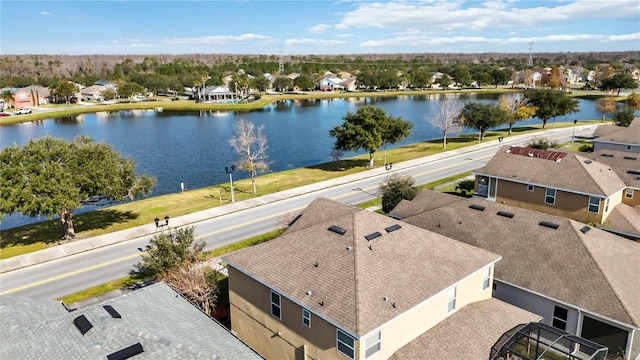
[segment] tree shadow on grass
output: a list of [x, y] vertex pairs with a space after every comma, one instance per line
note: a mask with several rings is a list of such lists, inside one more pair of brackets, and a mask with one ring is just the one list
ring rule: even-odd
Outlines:
[[[2, 231], [2, 236], [0, 240], [0, 248], [5, 248], [11, 246], [20, 246], [38, 243], [51, 244], [62, 240], [64, 233], [64, 227], [57, 218], [36, 223], [8, 229]], [[119, 211], [111, 209], [104, 209], [97, 211], [93, 211], [73, 216], [75, 233], [99, 229], [105, 229], [113, 224], [137, 219], [139, 214], [128, 211]]]
[[310, 169], [314, 169], [326, 171], [332, 171], [334, 172], [347, 170], [360, 167], [368, 167], [369, 161], [365, 159], [343, 159], [345, 160], [333, 161], [330, 162], [309, 166], [305, 168]]

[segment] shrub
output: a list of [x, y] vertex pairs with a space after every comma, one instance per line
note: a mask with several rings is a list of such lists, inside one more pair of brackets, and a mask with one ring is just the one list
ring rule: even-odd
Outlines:
[[386, 179], [388, 180], [380, 185], [379, 192], [382, 197], [382, 209], [385, 213], [389, 213], [402, 199], [411, 200], [415, 197], [419, 190], [414, 186], [415, 180], [410, 176], [402, 176], [395, 174]]
[[593, 150], [593, 145], [591, 144], [583, 144], [577, 149], [581, 152], [592, 152]]
[[527, 144], [527, 147], [532, 148], [546, 150], [549, 148], [555, 148], [559, 145], [558, 144], [547, 139], [541, 138], [537, 139], [535, 139], [531, 141], [531, 142]]

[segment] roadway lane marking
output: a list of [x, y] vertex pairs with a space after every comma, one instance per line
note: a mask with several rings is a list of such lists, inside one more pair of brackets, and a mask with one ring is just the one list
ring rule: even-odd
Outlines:
[[109, 261], [96, 265], [64, 274], [46, 279], [29, 284], [18, 287], [13, 289], [2, 292], [0, 292], [0, 296], [9, 294], [37, 286], [47, 283], [59, 280], [72, 276], [85, 272], [93, 270], [116, 263], [131, 259], [140, 256], [140, 252], [132, 255]]

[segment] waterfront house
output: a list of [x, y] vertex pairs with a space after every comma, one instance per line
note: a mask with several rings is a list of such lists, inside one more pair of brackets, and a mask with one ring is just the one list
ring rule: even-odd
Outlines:
[[25, 88], [15, 88], [9, 87], [0, 89], [0, 93], [10, 92], [12, 97], [9, 103], [4, 105], [8, 108], [11, 107], [15, 108], [28, 107], [32, 107], [34, 106], [33, 102], [33, 98], [30, 90]]

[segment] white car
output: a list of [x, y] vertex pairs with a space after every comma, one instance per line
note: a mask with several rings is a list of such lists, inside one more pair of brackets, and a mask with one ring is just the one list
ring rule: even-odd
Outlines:
[[33, 113], [32, 112], [32, 110], [28, 108], [24, 108], [24, 107], [19, 109], [15, 111], [14, 110], [14, 115], [29, 114]]

